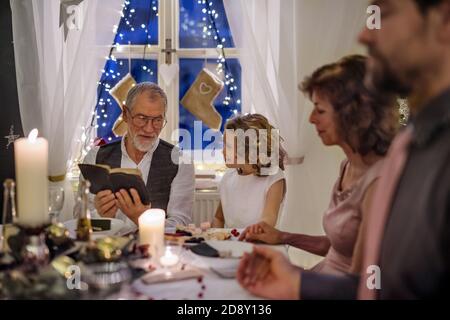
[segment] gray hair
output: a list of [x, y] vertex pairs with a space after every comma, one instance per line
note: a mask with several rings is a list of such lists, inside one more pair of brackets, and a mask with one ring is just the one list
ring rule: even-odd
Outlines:
[[149, 92], [149, 98], [152, 100], [158, 97], [162, 100], [165, 109], [164, 114], [167, 110], [167, 96], [165, 92], [157, 84], [150, 82], [143, 82], [137, 84], [131, 88], [127, 95], [125, 104], [131, 112], [132, 111], [137, 96], [145, 92]]

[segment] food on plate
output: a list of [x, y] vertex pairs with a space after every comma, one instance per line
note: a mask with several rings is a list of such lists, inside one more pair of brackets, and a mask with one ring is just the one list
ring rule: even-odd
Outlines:
[[107, 219], [91, 219], [91, 224], [93, 232], [99, 232], [111, 230], [111, 220]]
[[209, 222], [202, 222], [200, 225], [201, 230], [204, 231], [205, 231], [211, 228], [211, 223]]
[[190, 225], [188, 226], [177, 226], [175, 233], [166, 233], [165, 236], [166, 240], [170, 241], [190, 243], [198, 243], [202, 242], [206, 240], [226, 240], [231, 239], [232, 235], [231, 231], [226, 229], [210, 228], [202, 231], [202, 229], [198, 228], [194, 225]]
[[232, 228], [231, 233], [234, 237], [238, 237], [240, 234], [238, 230], [237, 229], [233, 229]]

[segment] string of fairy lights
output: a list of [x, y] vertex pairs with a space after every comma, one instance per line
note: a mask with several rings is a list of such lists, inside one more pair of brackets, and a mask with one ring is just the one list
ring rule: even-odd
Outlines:
[[[197, 3], [203, 7], [202, 10], [203, 15], [202, 20], [205, 23], [202, 29], [203, 31], [203, 38], [211, 37], [218, 43], [216, 47], [219, 53], [218, 57], [216, 61], [217, 62], [216, 71], [218, 75], [224, 74], [225, 80], [224, 85], [227, 93], [222, 103], [227, 106], [235, 102], [236, 105], [240, 105], [240, 99], [235, 99], [235, 93], [238, 88], [237, 88], [235, 79], [226, 58], [224, 44], [226, 42], [226, 38], [221, 36], [216, 22], [219, 17], [219, 12], [215, 10], [213, 1], [207, 0], [198, 0]], [[232, 111], [236, 114], [239, 110], [235, 109]]]
[[[122, 72], [127, 65], [127, 59], [119, 59], [114, 56], [114, 48], [118, 52], [124, 52], [124, 44], [130, 45], [129, 35], [138, 32], [145, 32], [147, 43], [144, 48], [149, 47], [152, 39], [149, 31], [150, 27], [149, 19], [145, 19], [146, 23], [136, 22], [136, 16], [141, 9], [136, 7], [137, 1], [125, 0], [122, 6], [120, 23], [118, 25], [114, 25], [112, 30], [115, 35], [113, 44], [108, 54], [105, 58], [106, 62], [104, 67], [101, 71], [101, 77], [97, 84], [97, 102], [91, 118], [90, 124], [86, 127], [82, 127], [82, 134], [80, 138], [81, 146], [79, 155], [74, 161], [81, 161], [90, 150], [98, 138], [96, 132], [100, 127], [105, 128], [115, 121], [110, 114], [110, 110], [115, 109], [114, 99], [107, 94], [105, 98], [104, 92], [108, 93], [112, 88], [108, 80], [118, 81], [128, 72]], [[237, 107], [241, 104], [241, 100], [236, 97], [236, 93], [237, 87], [235, 78], [226, 57], [224, 44], [226, 40], [221, 34], [217, 20], [220, 14], [212, 0], [197, 0], [197, 6], [195, 10], [200, 10], [202, 14], [201, 23], [199, 24], [189, 21], [189, 27], [195, 30], [194, 26], [200, 25], [201, 30], [203, 39], [212, 39], [216, 45], [217, 52], [216, 67], [216, 73], [223, 77], [226, 94], [222, 102], [223, 105], [233, 107], [232, 111], [235, 115], [238, 111]], [[149, 8], [145, 8], [148, 15], [153, 14], [158, 17], [158, 0], [151, 0]], [[144, 64], [141, 71], [153, 76], [154, 72], [150, 66]], [[113, 136], [106, 137], [107, 142], [112, 140]], [[128, 65], [128, 71], [131, 71], [131, 65]], [[143, 59], [145, 60], [145, 51]]]
[[[107, 109], [113, 107], [113, 99], [110, 97], [105, 99], [101, 98], [102, 94], [102, 90], [109, 93], [111, 86], [107, 81], [109, 79], [119, 79], [126, 74], [121, 74], [118, 70], [119, 66], [124, 66], [124, 59], [117, 59], [113, 54], [114, 47], [119, 52], [123, 51], [122, 46], [123, 42], [125, 39], [124, 29], [128, 29], [129, 32], [135, 32], [137, 27], [135, 22], [136, 12], [137, 14], [136, 8], [132, 7], [131, 1], [125, 1], [122, 5], [121, 22], [122, 28], [116, 25], [113, 26], [113, 33], [116, 33], [113, 46], [110, 51], [109, 55], [104, 58], [107, 60], [105, 67], [102, 71], [102, 76], [100, 80], [97, 84], [99, 85], [98, 96], [98, 102], [96, 108], [96, 117], [97, 123], [95, 126], [96, 130], [99, 126], [106, 127], [107, 125], [106, 118], [108, 118], [108, 114]], [[148, 46], [151, 38], [148, 30], [149, 24], [141, 23], [139, 27], [146, 33], [147, 44]], [[150, 15], [150, 10], [154, 11], [157, 17], [158, 13], [157, 0], [152, 0], [148, 15]], [[143, 64], [142, 68], [142, 72], [146, 72], [152, 76], [155, 72], [149, 67]], [[131, 72], [131, 58], [128, 67]], [[106, 140], [111, 141], [113, 137], [109, 136]], [[95, 121], [91, 121], [91, 125], [93, 125]], [[129, 46], [131, 44], [129, 40], [128, 42]], [[117, 33], [120, 28], [121, 32]], [[145, 21], [149, 21], [148, 17]]]
[[[136, 32], [136, 26], [135, 19], [137, 11], [132, 5], [132, 2], [127, 0], [122, 5], [120, 25], [114, 25], [112, 31], [115, 35], [114, 43], [105, 59], [106, 61], [104, 68], [101, 71], [101, 78], [97, 83], [98, 87], [97, 92], [97, 102], [91, 118], [90, 125], [86, 127], [82, 127], [82, 134], [80, 140], [81, 144], [80, 153], [77, 159], [83, 159], [85, 155], [89, 152], [96, 140], [93, 137], [97, 136], [95, 132], [100, 126], [105, 128], [108, 124], [107, 120], [114, 121], [114, 119], [108, 119], [108, 114], [107, 110], [114, 107], [114, 101], [111, 97], [103, 98], [103, 92], [109, 93], [111, 86], [107, 80], [119, 80], [127, 73], [119, 71], [126, 65], [127, 61], [123, 59], [118, 59], [113, 55], [114, 48], [121, 53], [123, 42], [127, 40], [125, 36], [125, 31], [132, 32]], [[151, 36], [148, 29], [148, 25], [143, 23], [139, 26], [146, 34], [149, 43]], [[158, 16], [157, 0], [152, 0], [150, 9]], [[143, 64], [141, 72], [146, 72], [150, 75], [154, 75], [154, 71], [149, 67]], [[109, 136], [106, 141], [111, 141], [113, 137]], [[128, 71], [131, 71], [131, 65], [128, 65]]]
[[[147, 44], [144, 48], [150, 47], [151, 36], [149, 19], [145, 19], [145, 23], [135, 21], [140, 9], [135, 6], [137, 1], [125, 0], [122, 6], [120, 23], [113, 26], [112, 30], [115, 35], [113, 45], [105, 58], [106, 62], [104, 67], [101, 71], [101, 77], [98, 82], [97, 101], [90, 123], [87, 127], [81, 127], [82, 134], [80, 138], [81, 146], [79, 154], [72, 163], [80, 162], [90, 150], [97, 140], [92, 137], [97, 137], [96, 131], [101, 127], [106, 128], [113, 120], [108, 111], [114, 108], [114, 99], [110, 97], [102, 97], [104, 92], [110, 93], [111, 87], [107, 80], [119, 81], [126, 73], [122, 70], [127, 67], [128, 59], [117, 59], [113, 53], [115, 48], [117, 52], [123, 52], [124, 44], [131, 45], [129, 35], [134, 33], [145, 32]], [[184, 8], [180, 6], [180, 29], [187, 30], [195, 37], [199, 31], [202, 39], [210, 39], [215, 43], [217, 51], [216, 68], [216, 73], [223, 77], [226, 94], [222, 102], [223, 105], [232, 107], [231, 111], [236, 115], [241, 101], [237, 95], [237, 86], [236, 81], [227, 59], [225, 46], [227, 39], [225, 38], [218, 22], [221, 12], [217, 7], [214, 0], [197, 0], [195, 9], [202, 13], [201, 23], [190, 19], [188, 13], [183, 14]], [[409, 110], [405, 100], [399, 100], [400, 121], [403, 125], [408, 120]], [[148, 15], [153, 14], [158, 18], [158, 0], [150, 0], [150, 6], [144, 9]], [[154, 70], [149, 66], [144, 64], [141, 71], [151, 76], [155, 75]], [[111, 141], [113, 136], [109, 136], [106, 141]], [[127, 72], [132, 69], [129, 63]], [[201, 43], [204, 47], [207, 42]]]

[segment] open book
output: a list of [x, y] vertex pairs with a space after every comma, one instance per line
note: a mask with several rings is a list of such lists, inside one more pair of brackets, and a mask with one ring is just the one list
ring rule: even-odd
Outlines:
[[132, 188], [136, 189], [139, 194], [141, 201], [144, 205], [148, 205], [150, 202], [148, 192], [145, 184], [142, 178], [141, 172], [137, 169], [125, 168], [119, 168], [111, 169], [108, 165], [94, 164], [78, 164], [79, 167], [84, 178], [91, 183], [90, 192], [96, 195], [99, 191], [106, 190], [112, 190], [114, 193], [119, 191], [120, 189], [124, 189], [128, 191]]

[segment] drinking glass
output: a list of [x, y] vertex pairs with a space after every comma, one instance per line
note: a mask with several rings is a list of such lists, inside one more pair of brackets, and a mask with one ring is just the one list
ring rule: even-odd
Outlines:
[[49, 189], [49, 203], [48, 201], [49, 209], [49, 215], [52, 222], [53, 223], [58, 222], [59, 216], [61, 211], [62, 211], [64, 203], [64, 190], [62, 187], [58, 186], [50, 186]]

